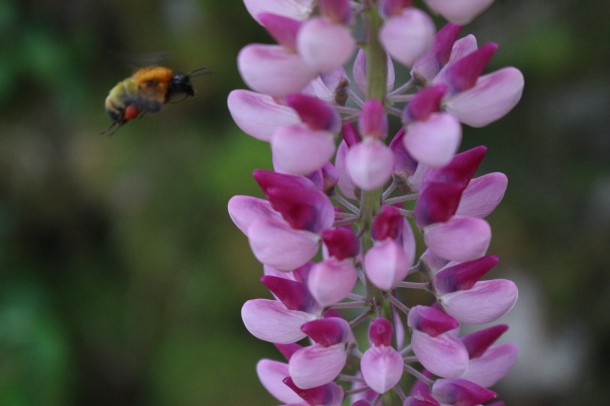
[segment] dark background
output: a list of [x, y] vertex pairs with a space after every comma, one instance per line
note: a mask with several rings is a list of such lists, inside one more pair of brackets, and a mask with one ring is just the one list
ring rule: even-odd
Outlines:
[[[274, 404], [257, 381], [254, 366], [260, 357], [277, 357], [273, 347], [248, 336], [239, 316], [244, 300], [268, 295], [257, 281], [261, 271], [243, 237], [226, 215], [226, 202], [233, 194], [258, 194], [250, 175], [253, 168], [270, 168], [268, 146], [239, 132], [225, 108], [228, 91], [244, 87], [236, 70], [236, 53], [248, 42], [271, 42], [265, 33], [247, 14], [241, 1], [188, 0], [143, 2], [132, 0], [98, 1], [0, 0], [0, 317], [0, 405], [195, 405]], [[514, 279], [520, 286], [520, 301], [506, 321], [512, 325], [507, 338], [521, 345], [521, 358], [511, 374], [496, 388], [511, 406], [604, 404], [610, 396], [610, 286], [608, 260], [610, 217], [610, 29], [607, 2], [566, 0], [498, 1], [462, 33], [475, 32], [481, 44], [493, 40], [501, 44], [490, 69], [511, 65], [521, 68], [527, 80], [522, 102], [508, 117], [484, 129], [467, 129], [463, 148], [484, 144], [490, 148], [481, 172], [502, 171], [510, 177], [506, 199], [489, 219], [495, 232], [490, 252], [499, 254], [503, 260], [490, 276]], [[206, 64], [214, 74], [194, 79], [198, 97], [130, 123], [111, 137], [98, 134], [110, 124], [102, 105], [109, 89], [152, 53], [168, 51], [162, 63], [184, 72]]]

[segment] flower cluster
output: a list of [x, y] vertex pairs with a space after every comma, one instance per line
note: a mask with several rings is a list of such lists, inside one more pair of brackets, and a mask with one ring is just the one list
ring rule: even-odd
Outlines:
[[[256, 337], [274, 344], [287, 361], [260, 360], [256, 369], [263, 386], [281, 403], [295, 405], [340, 405], [347, 401], [354, 405], [477, 405], [493, 401], [498, 395], [489, 388], [501, 379], [516, 361], [518, 350], [514, 345], [495, 342], [509, 327], [499, 324], [463, 336], [461, 324], [490, 324], [508, 312], [517, 300], [517, 287], [512, 281], [500, 279], [481, 280], [500, 261], [497, 255], [487, 255], [492, 230], [485, 218], [498, 206], [506, 190], [507, 177], [498, 172], [475, 176], [487, 149], [482, 146], [460, 152], [463, 125], [480, 128], [506, 115], [520, 99], [524, 83], [522, 73], [511, 66], [484, 75], [485, 68], [498, 47], [493, 43], [479, 46], [474, 35], [459, 36], [463, 26], [487, 8], [493, 0], [424, 0], [428, 9], [450, 21], [438, 31], [428, 13], [413, 6], [412, 0], [243, 0], [252, 17], [264, 27], [277, 44], [249, 44], [238, 55], [238, 67], [243, 80], [253, 90], [234, 90], [228, 97], [229, 110], [238, 126], [246, 133], [271, 145], [274, 171], [256, 170], [253, 174], [265, 197], [233, 196], [228, 205], [230, 217], [248, 239], [254, 256], [264, 265], [262, 281], [274, 298], [249, 300], [242, 307], [242, 318], [248, 331]], [[390, 138], [391, 116], [396, 118], [400, 129]], [[414, 300], [426, 300], [417, 291], [428, 293], [430, 300], [412, 306]], [[405, 83], [397, 83], [405, 70], [411, 74]]]

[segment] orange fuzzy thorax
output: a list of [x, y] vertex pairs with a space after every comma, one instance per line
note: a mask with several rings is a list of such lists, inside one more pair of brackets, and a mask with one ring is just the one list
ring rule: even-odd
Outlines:
[[140, 69], [133, 74], [132, 79], [139, 84], [154, 81], [159, 83], [163, 83], [168, 84], [171, 80], [173, 75], [173, 71], [169, 68], [158, 66], [153, 66]]

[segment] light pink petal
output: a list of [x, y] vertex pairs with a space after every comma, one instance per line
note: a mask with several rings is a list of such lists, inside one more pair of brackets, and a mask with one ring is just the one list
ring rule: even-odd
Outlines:
[[402, 375], [404, 368], [404, 362], [400, 354], [394, 348], [385, 346], [370, 348], [363, 354], [360, 365], [363, 378], [367, 385], [379, 394], [383, 394], [398, 384]]
[[469, 358], [468, 352], [460, 340], [447, 333], [432, 337], [418, 330], [412, 330], [412, 342], [413, 350], [419, 361], [427, 370], [436, 375], [443, 377], [460, 377], [467, 371]]
[[502, 173], [498, 172], [494, 172], [471, 180], [462, 195], [456, 214], [467, 216], [483, 218], [491, 214], [501, 201], [507, 188], [508, 178]]
[[289, 376], [288, 368], [288, 364], [267, 359], [263, 359], [258, 362], [256, 368], [257, 374], [262, 384], [269, 393], [281, 402], [286, 403], [302, 403], [302, 398], [295, 393], [291, 388], [284, 384], [283, 379]]
[[272, 13], [288, 17], [299, 20], [304, 20], [308, 18], [313, 11], [316, 1], [314, 0], [292, 0], [288, 1], [284, 0], [244, 0], [244, 3], [248, 11], [253, 18], [258, 21], [258, 15], [261, 13]]
[[248, 234], [250, 245], [255, 256], [262, 263], [284, 271], [291, 271], [303, 265], [316, 255], [318, 251], [320, 238], [317, 235], [307, 231], [293, 229], [286, 224], [278, 221], [274, 221], [259, 220], [253, 222], [248, 230]]
[[393, 288], [397, 283], [405, 278], [409, 269], [411, 260], [407, 255], [403, 247], [394, 240], [389, 238], [377, 243], [366, 253], [364, 261], [367, 278], [378, 288], [387, 291]]
[[448, 66], [467, 55], [477, 50], [478, 49], [478, 45], [476, 37], [472, 34], [469, 34], [464, 37], [457, 40], [453, 45], [449, 60], [446, 66]]
[[237, 195], [232, 197], [228, 203], [228, 211], [231, 218], [235, 224], [244, 234], [248, 235], [248, 230], [251, 224], [256, 220], [269, 219], [281, 220], [279, 214], [272, 209], [268, 201], [259, 198], [248, 196]]
[[507, 67], [479, 78], [473, 88], [450, 97], [445, 100], [446, 110], [457, 117], [463, 123], [475, 127], [482, 127], [503, 117], [516, 105], [521, 98], [524, 86], [524, 79], [522, 73], [514, 67]]
[[408, 125], [407, 133], [404, 139], [405, 146], [408, 152], [419, 162], [436, 169], [449, 163], [459, 148], [462, 136], [461, 126], [458, 120], [450, 114], [442, 113], [432, 113], [426, 121], [417, 121]]
[[254, 299], [244, 303], [241, 312], [242, 319], [249, 332], [254, 336], [264, 341], [282, 344], [286, 344], [293, 343], [302, 339], [307, 336], [301, 330], [302, 325], [317, 318], [314, 314], [298, 311], [289, 310], [280, 302], [275, 300], [261, 299]]
[[357, 272], [352, 262], [352, 259], [347, 259], [340, 261], [334, 258], [330, 258], [320, 263], [316, 263], [311, 269], [307, 283], [310, 291], [312, 295], [321, 306], [329, 306], [339, 302], [350, 294], [356, 283], [357, 279]]
[[295, 124], [278, 128], [273, 134], [271, 140], [271, 145], [275, 169], [279, 172], [284, 173], [302, 175], [308, 175], [320, 168], [330, 161], [335, 151], [335, 146], [333, 134], [326, 131], [312, 130], [304, 124]]
[[468, 371], [461, 377], [485, 387], [490, 387], [494, 385], [505, 376], [517, 360], [519, 351], [517, 346], [509, 343], [499, 345], [490, 347], [483, 356], [470, 360]]
[[249, 87], [256, 91], [274, 96], [284, 96], [288, 94], [298, 92], [302, 89], [318, 74], [306, 64], [298, 54], [293, 53], [279, 45], [250, 44], [243, 48], [238, 55], [237, 61], [240, 75]]
[[415, 8], [407, 8], [400, 15], [387, 19], [381, 29], [379, 34], [379, 38], [384, 48], [392, 57], [406, 66], [411, 66], [421, 56], [426, 52], [433, 42], [435, 31], [435, 25], [427, 14]]
[[492, 4], [493, 0], [424, 0], [430, 9], [440, 14], [448, 20], [456, 24], [464, 25], [470, 22]]
[[351, 35], [351, 31], [348, 27], [332, 23], [326, 19], [321, 17], [315, 17], [308, 20], [299, 31], [297, 39], [297, 50], [307, 64], [315, 71], [324, 73], [328, 73], [342, 66], [351, 57], [355, 47], [355, 41]]
[[405, 251], [409, 260], [408, 265], [410, 268], [413, 264], [416, 254], [416, 248], [417, 250], [416, 240], [413, 231], [409, 222], [405, 220], [403, 224], [402, 239], [402, 244]]
[[518, 298], [518, 289], [513, 281], [502, 279], [477, 281], [471, 289], [453, 292], [442, 296], [441, 300], [444, 310], [459, 321], [471, 324], [479, 324], [488, 323], [496, 320], [511, 310]]
[[335, 167], [337, 172], [338, 178], [338, 184], [339, 189], [344, 196], [351, 199], [356, 199], [355, 186], [352, 181], [347, 172], [346, 165], [346, 159], [348, 151], [347, 144], [343, 140], [339, 146], [337, 152], [335, 160]]
[[[359, 49], [353, 64], [352, 73], [354, 79], [354, 83], [360, 94], [365, 95], [367, 90], [367, 76], [366, 53], [363, 49]], [[394, 65], [389, 54], [387, 57], [387, 92], [389, 92], [393, 89], [395, 81], [395, 72]]]
[[384, 143], [377, 139], [369, 137], [348, 150], [346, 158], [346, 168], [350, 178], [354, 184], [364, 190], [373, 190], [383, 186], [390, 178], [393, 170], [393, 153]]
[[300, 388], [307, 389], [323, 385], [333, 381], [338, 376], [345, 365], [347, 354], [344, 343], [340, 343], [326, 348], [316, 344], [301, 349], [294, 353], [289, 362], [289, 372], [295, 384]]
[[241, 130], [253, 137], [263, 141], [270, 141], [271, 135], [277, 128], [288, 125], [301, 122], [295, 111], [289, 107], [277, 103], [271, 96], [241, 89], [239, 90], [233, 90], [228, 97], [228, 107], [232, 117]]
[[478, 258], [484, 255], [488, 248], [491, 238], [491, 229], [489, 225], [485, 220], [473, 217], [455, 216], [445, 223], [434, 223], [424, 228], [424, 239], [429, 249], [436, 255], [447, 260], [466, 261]]

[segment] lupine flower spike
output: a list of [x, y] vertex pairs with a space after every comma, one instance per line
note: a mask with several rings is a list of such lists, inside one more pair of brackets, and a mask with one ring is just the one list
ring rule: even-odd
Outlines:
[[[480, 128], [505, 116], [519, 101], [524, 87], [523, 74], [513, 66], [487, 73], [487, 64], [499, 48], [495, 43], [479, 45], [473, 35], [461, 35], [464, 26], [493, 4], [493, 0], [425, 0], [418, 9], [411, 0], [299, 0], [291, 1], [243, 0], [249, 13], [268, 33], [274, 44], [247, 44], [236, 59], [241, 76], [251, 90], [233, 90], [228, 98], [228, 108], [241, 131], [270, 145], [274, 171], [255, 170], [253, 174], [265, 197], [233, 196], [227, 205], [231, 219], [248, 239], [254, 256], [263, 266], [261, 282], [269, 291], [268, 297], [251, 299], [242, 306], [242, 319], [249, 333], [276, 346], [284, 360], [262, 359], [255, 368], [263, 387], [283, 405], [458, 405], [503, 404], [491, 388], [509, 371], [519, 355], [516, 345], [495, 343], [509, 327], [500, 323], [465, 335], [461, 326], [493, 323], [513, 308], [519, 292], [511, 280], [492, 278], [500, 256], [487, 252], [493, 232], [486, 218], [499, 204], [507, 188], [507, 177], [499, 172], [476, 174], [488, 148], [481, 146], [462, 151], [462, 125]], [[426, 292], [428, 299], [410, 307], [404, 303], [410, 288]], [[397, 84], [396, 67], [411, 73], [407, 81]], [[437, 30], [430, 14], [449, 20]]]

